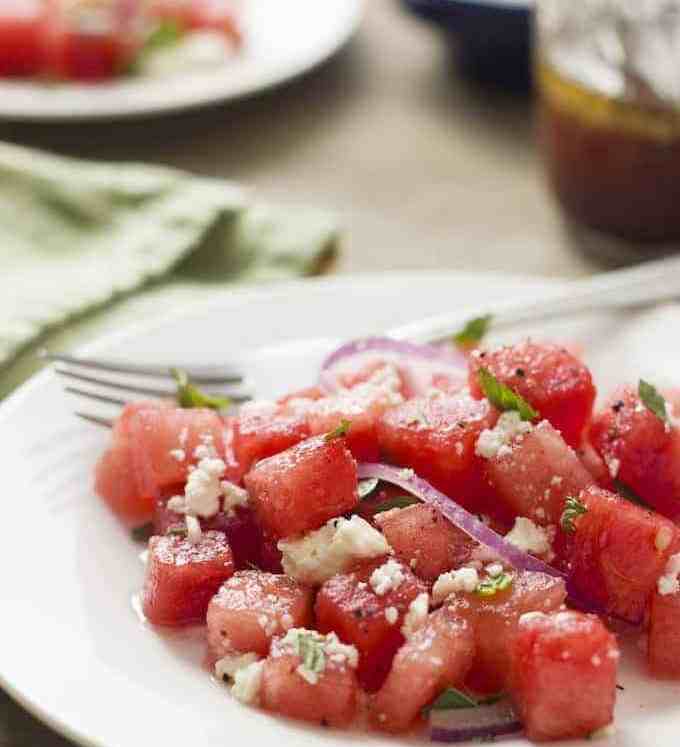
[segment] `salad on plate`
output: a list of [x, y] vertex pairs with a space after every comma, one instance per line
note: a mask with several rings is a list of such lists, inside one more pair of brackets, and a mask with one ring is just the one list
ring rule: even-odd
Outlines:
[[393, 734], [428, 734], [433, 740], [455, 742], [523, 732], [530, 741], [545, 741], [609, 734], [613, 726], [622, 638], [633, 634], [643, 642], [649, 677], [680, 680], [680, 427], [680, 395], [646, 382], [624, 383], [597, 407], [594, 378], [576, 350], [533, 340], [498, 348], [483, 345], [488, 318], [471, 321], [450, 343], [430, 347], [375, 337], [345, 344], [327, 358], [313, 385], [274, 401], [250, 401], [235, 411], [180, 376], [177, 401], [142, 401], [127, 405], [114, 425], [111, 442], [96, 466], [96, 492], [137, 537], [148, 537], [145, 578], [139, 601], [147, 622], [160, 630], [204, 625], [207, 662], [216, 681], [247, 706], [325, 726], [365, 728]]

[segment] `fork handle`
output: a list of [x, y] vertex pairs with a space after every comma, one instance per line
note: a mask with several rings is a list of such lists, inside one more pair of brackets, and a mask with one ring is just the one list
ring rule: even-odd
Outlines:
[[538, 297], [505, 300], [490, 304], [477, 304], [430, 317], [388, 330], [387, 335], [397, 339], [423, 343], [439, 341], [452, 335], [469, 319], [487, 313], [493, 315], [493, 329], [510, 326], [523, 322], [557, 317], [582, 312], [643, 306], [680, 297], [680, 257], [647, 262], [633, 267], [597, 274], [587, 278], [569, 281], [551, 290], [543, 292]]

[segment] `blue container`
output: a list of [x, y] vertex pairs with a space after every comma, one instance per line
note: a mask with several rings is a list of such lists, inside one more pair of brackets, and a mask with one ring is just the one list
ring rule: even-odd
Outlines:
[[530, 84], [531, 28], [533, 3], [507, 0], [402, 0], [403, 4], [420, 17], [440, 26], [455, 39], [460, 51], [460, 60], [466, 73], [480, 80], [518, 89], [526, 89]]

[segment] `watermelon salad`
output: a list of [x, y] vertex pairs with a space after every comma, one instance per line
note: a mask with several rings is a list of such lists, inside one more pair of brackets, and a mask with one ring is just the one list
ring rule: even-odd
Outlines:
[[242, 42], [240, 15], [235, 0], [1, 0], [0, 5], [0, 77], [89, 82], [105, 81], [122, 75], [175, 72], [190, 67], [219, 65], [228, 60]]
[[563, 346], [532, 341], [492, 349], [484, 347], [480, 325], [468, 325], [468, 336], [435, 348], [376, 338], [349, 343], [327, 358], [315, 384], [274, 401], [254, 401], [231, 410], [183, 382], [178, 402], [142, 401], [127, 405], [115, 424], [110, 445], [96, 466], [96, 492], [135, 535], [150, 534], [140, 606], [149, 624], [159, 629], [203, 625], [209, 666], [217, 682], [247, 706], [324, 726], [368, 728], [393, 734], [424, 733], [434, 740], [456, 742], [522, 732], [532, 741], [587, 737], [612, 730], [620, 652], [616, 633], [624, 628], [643, 638], [649, 677], [680, 680], [680, 427], [675, 419], [680, 397], [644, 381], [624, 385], [596, 407], [596, 388], [586, 363]]

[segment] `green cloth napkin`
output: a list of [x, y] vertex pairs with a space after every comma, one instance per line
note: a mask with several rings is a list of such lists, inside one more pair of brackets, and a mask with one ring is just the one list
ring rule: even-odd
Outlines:
[[[93, 163], [60, 157], [0, 142], [0, 397], [9, 391], [39, 366], [34, 352], [38, 344], [60, 349], [141, 316], [161, 316], [168, 308], [209, 297], [211, 292], [227, 283], [283, 280], [316, 272], [337, 248], [338, 228], [332, 216], [312, 209], [279, 207], [261, 203], [247, 191], [229, 182], [198, 177], [167, 168], [136, 164]], [[146, 293], [131, 295], [144, 287]]]

